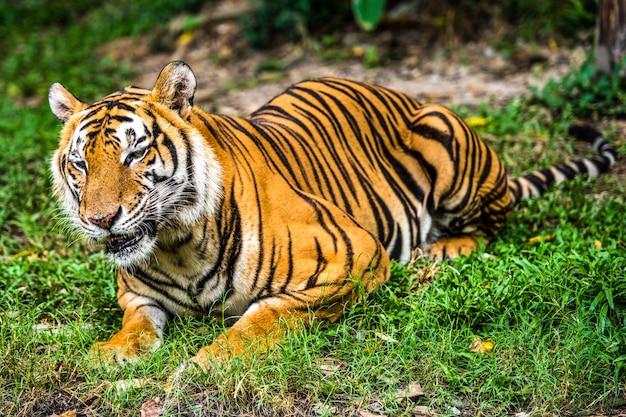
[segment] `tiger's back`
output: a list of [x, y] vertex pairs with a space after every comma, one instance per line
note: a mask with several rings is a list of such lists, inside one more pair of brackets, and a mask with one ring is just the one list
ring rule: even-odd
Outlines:
[[446, 108], [438, 105], [424, 105], [401, 93], [368, 84], [332, 78], [325, 78], [297, 83], [248, 117], [259, 137], [257, 145], [263, 148], [268, 162], [294, 186], [332, 202], [356, 218], [358, 222], [381, 240], [392, 258], [407, 262], [416, 248], [426, 250], [443, 236], [464, 234], [491, 237], [506, 219], [512, 207], [504, 168], [496, 156], [464, 122]]

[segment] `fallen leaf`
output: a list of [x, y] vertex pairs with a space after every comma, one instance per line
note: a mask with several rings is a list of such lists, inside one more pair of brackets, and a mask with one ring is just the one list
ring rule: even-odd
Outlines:
[[148, 384], [149, 379], [145, 378], [137, 378], [133, 379], [129, 379], [116, 381], [111, 383], [111, 386], [114, 387], [118, 394], [124, 393], [130, 389], [134, 389], [141, 388]]
[[379, 332], [375, 332], [375, 335], [379, 338], [387, 342], [393, 343], [397, 343], [399, 342], [395, 339], [391, 337]]
[[432, 415], [429, 411], [429, 406], [425, 406], [421, 405], [423, 406], [415, 406], [412, 410], [411, 408], [410, 413], [412, 416], [421, 417], [427, 417]]
[[189, 44], [193, 39], [193, 32], [189, 31], [185, 31], [178, 37], [177, 42], [181, 46]]
[[409, 383], [406, 388], [403, 389], [396, 392], [394, 396], [397, 400], [406, 399], [413, 399], [418, 397], [425, 396], [425, 394], [422, 389], [420, 383]]
[[361, 417], [386, 417], [386, 416], [382, 414], [378, 414], [374, 413], [364, 410], [358, 410], [358, 416]]
[[320, 401], [315, 404], [312, 409], [313, 413], [318, 416], [327, 415], [332, 415], [336, 413], [338, 408], [329, 404], [325, 404]]
[[485, 126], [489, 123], [490, 119], [489, 118], [479, 117], [470, 117], [466, 119], [467, 124], [471, 126], [472, 127], [480, 127]]
[[325, 376], [329, 376], [340, 370], [342, 366], [346, 364], [346, 362], [330, 358], [323, 358], [317, 362], [320, 369]]
[[27, 250], [18, 253], [12, 256], [12, 259], [16, 260], [21, 258], [28, 257], [29, 257], [35, 254], [36, 252], [32, 250]]
[[54, 414], [50, 417], [76, 417], [77, 415], [77, 411], [75, 410], [71, 410], [66, 412], [65, 412], [60, 415]]
[[556, 52], [558, 49], [558, 45], [555, 39], [554, 38], [550, 38], [549, 41], [549, 47], [551, 51]]
[[541, 242], [545, 242], [554, 240], [555, 236], [554, 234], [550, 234], [545, 236], [541, 235], [529, 238], [529, 239], [524, 243], [533, 245]]
[[475, 353], [483, 354], [492, 352], [495, 346], [495, 342], [490, 338], [489, 338], [484, 341], [479, 337], [475, 337], [470, 345], [470, 350]]
[[141, 406], [140, 413], [140, 417], [158, 417], [164, 414], [165, 411], [160, 398], [156, 397], [147, 401]]

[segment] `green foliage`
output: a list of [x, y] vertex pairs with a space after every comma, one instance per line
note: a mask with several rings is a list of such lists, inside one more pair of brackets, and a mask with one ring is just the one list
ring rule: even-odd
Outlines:
[[56, 135], [59, 125], [42, 110], [37, 112], [25, 109], [16, 108], [10, 100], [0, 97], [0, 143], [3, 150], [0, 154], [0, 171], [4, 174], [0, 175], [0, 246], [7, 252], [15, 253], [25, 250], [30, 250], [34, 247], [40, 250], [46, 247], [45, 241], [51, 228], [44, 226], [50, 222], [45, 214], [52, 206], [48, 195], [50, 185], [48, 178], [47, 159], [56, 142]]
[[0, 4], [0, 35], [4, 35], [11, 34], [13, 28], [18, 28], [34, 30], [49, 26], [64, 27], [75, 22], [91, 8], [96, 3], [92, 0], [55, 1], [37, 0], [24, 0], [26, 1], [10, 2], [5, 1]]
[[360, 26], [367, 31], [372, 31], [384, 14], [385, 8], [385, 0], [352, 0], [352, 9], [355, 17]]
[[538, 104], [545, 107], [556, 116], [563, 117], [592, 118], [596, 119], [605, 116], [622, 117], [626, 116], [626, 78], [624, 74], [626, 67], [626, 57], [620, 64], [615, 66], [611, 75], [596, 69], [591, 57], [578, 69], [574, 69], [558, 80], [551, 79], [540, 89], [534, 88], [530, 104]]
[[[145, 0], [115, 3], [103, 3], [92, 0], [58, 1], [29, 0], [15, 4], [0, 3], [0, 19], [4, 25], [0, 25], [0, 93], [11, 97], [46, 96], [48, 86], [53, 82], [63, 79], [73, 91], [93, 97], [104, 89], [109, 89], [112, 85], [121, 86], [124, 78], [128, 78], [129, 71], [109, 58], [98, 56], [97, 47], [120, 36], [137, 35], [166, 22], [176, 13], [186, 10], [198, 8], [205, 1], [199, 0], [172, 1], [164, 0]], [[57, 17], [62, 25], [57, 25]]]
[[[503, 20], [511, 25], [511, 30], [505, 38], [493, 41], [503, 47], [507, 47], [520, 37], [532, 41], [555, 37], [566, 42], [581, 34], [588, 34], [593, 31], [598, 4], [598, 0], [506, 0], [495, 4], [480, 0], [420, 0], [417, 4], [421, 19], [431, 22], [434, 29], [446, 25], [454, 25], [449, 30], [458, 31], [457, 36], [472, 37], [481, 32], [497, 19]], [[355, 21], [365, 30], [370, 31], [375, 29], [379, 21], [387, 10], [385, 0], [352, 0], [351, 5], [344, 1], [318, 0], [256, 0], [258, 9], [253, 15], [244, 17], [242, 21], [246, 37], [253, 45], [263, 48], [276, 36], [284, 36], [288, 39], [294, 40], [313, 32], [321, 32], [320, 37], [332, 33], [335, 28]]]
[[566, 38], [571, 38], [581, 29], [589, 30], [594, 27], [598, 5], [598, 0], [504, 0], [498, 3], [503, 17], [516, 26], [516, 34], [528, 39], [535, 40], [558, 34]]
[[258, 10], [253, 14], [242, 18], [242, 24], [246, 39], [256, 46], [261, 48], [268, 47], [270, 42], [277, 34], [292, 40], [297, 39], [311, 32], [323, 30], [331, 30], [336, 25], [349, 19], [350, 15], [350, 6], [346, 2], [331, 0], [256, 0]]

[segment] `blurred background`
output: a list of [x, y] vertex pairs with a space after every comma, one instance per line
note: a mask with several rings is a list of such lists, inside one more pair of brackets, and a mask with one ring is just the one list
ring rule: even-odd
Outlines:
[[497, 2], [485, 0], [274, 0], [144, 0], [124, 2], [101, 2], [89, 0], [25, 0], [0, 2], [0, 94], [22, 104], [37, 104], [43, 98], [50, 83], [60, 81], [77, 94], [90, 100], [130, 82], [150, 88], [157, 73], [170, 60], [183, 59], [193, 67], [200, 82], [197, 100], [211, 111], [223, 113], [247, 113], [262, 104], [287, 85], [304, 78], [325, 75], [336, 75], [371, 81], [401, 90], [425, 100], [449, 103], [477, 103], [492, 98], [502, 100], [526, 93], [528, 86], [542, 86], [551, 77], [561, 78], [572, 66], [581, 67], [593, 48], [599, 0], [508, 0]]

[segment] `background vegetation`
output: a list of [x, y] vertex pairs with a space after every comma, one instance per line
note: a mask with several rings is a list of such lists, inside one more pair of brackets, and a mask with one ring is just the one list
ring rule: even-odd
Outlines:
[[[209, 376], [189, 375], [180, 391], [166, 396], [162, 386], [177, 366], [222, 330], [221, 323], [180, 319], [172, 324], [165, 346], [147, 361], [117, 369], [96, 367], [85, 359], [88, 346], [105, 339], [121, 325], [121, 314], [115, 299], [114, 268], [98, 250], [66, 237], [57, 222], [58, 208], [49, 195], [48, 159], [56, 146], [60, 125], [48, 110], [45, 98], [49, 84], [59, 80], [85, 100], [92, 100], [128, 84], [133, 74], [129, 64], [99, 57], [97, 47], [120, 36], [144, 34], [160, 28], [180, 11], [197, 12], [203, 1], [137, 1], [109, 5], [89, 0], [0, 2], [0, 368], [0, 416], [46, 416], [76, 409], [79, 415], [138, 415], [138, 408], [154, 405], [165, 409], [162, 415], [279, 414], [349, 415], [357, 412], [402, 415], [430, 410], [442, 415], [573, 414], [623, 404], [626, 385], [626, 317], [624, 172], [590, 182], [578, 180], [554, 190], [542, 198], [523, 202], [494, 242], [468, 258], [435, 264], [422, 260], [413, 268], [395, 264], [392, 282], [350, 310], [342, 321], [288, 337], [283, 347], [264, 358], [253, 357], [218, 366]], [[514, 173], [541, 167], [574, 154], [575, 145], [563, 137], [568, 124], [583, 117], [603, 125], [623, 156], [626, 143], [611, 127], [615, 117], [625, 114], [621, 79], [595, 74], [588, 64], [557, 81], [497, 108], [488, 102], [475, 108], [458, 108], [459, 113], [482, 120], [477, 127]], [[497, 7], [480, 0], [422, 1], [421, 5], [432, 25], [452, 24], [460, 13], [505, 20], [511, 26], [510, 43], [521, 36], [541, 43], [549, 38], [572, 40], [579, 32], [592, 32], [595, 1], [503, 1]], [[256, 18], [242, 23], [250, 40], [264, 45], [286, 35], [301, 36], [303, 26], [310, 36], [321, 36], [346, 24], [355, 24], [348, 8], [317, 8], [312, 1], [264, 1]], [[473, 31], [471, 26], [459, 26], [460, 38]], [[506, 48], [507, 38], [493, 43]]]

